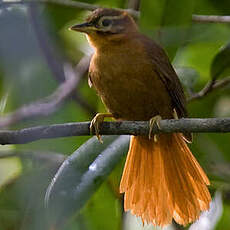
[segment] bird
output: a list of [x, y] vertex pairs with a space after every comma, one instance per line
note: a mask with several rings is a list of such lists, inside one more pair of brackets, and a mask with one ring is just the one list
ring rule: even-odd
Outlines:
[[84, 23], [73, 25], [70, 30], [85, 33], [89, 44], [95, 49], [90, 63], [88, 79], [89, 86], [94, 88], [107, 109], [109, 113], [98, 113], [92, 120], [91, 125], [100, 140], [99, 130], [101, 122], [107, 117], [111, 117], [117, 120], [150, 121], [150, 136], [131, 136], [130, 144], [120, 184], [120, 192], [124, 194], [124, 209], [141, 218], [143, 223], [150, 223], [162, 227], [170, 224], [173, 220], [184, 226], [198, 219], [201, 212], [209, 209], [211, 198], [208, 188], [209, 180], [205, 173], [191, 152], [187, 144], [191, 139], [191, 133], [160, 133], [156, 135], [151, 135], [151, 128], [155, 125], [161, 126], [159, 120], [187, 117], [186, 100], [182, 86], [176, 73], [169, 60], [168, 56], [161, 46], [140, 32], [137, 24], [130, 14], [126, 11], [109, 8], [97, 8], [87, 17]]

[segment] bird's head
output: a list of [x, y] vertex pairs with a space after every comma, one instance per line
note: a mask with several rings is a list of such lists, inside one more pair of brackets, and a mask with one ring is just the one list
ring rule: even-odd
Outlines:
[[127, 12], [113, 9], [102, 8], [98, 8], [91, 13], [88, 17], [84, 23], [75, 25], [69, 28], [71, 30], [86, 33], [89, 40], [92, 45], [97, 48], [101, 46], [111, 44], [111, 42], [117, 42], [121, 41], [129, 36], [133, 33], [137, 32], [138, 28], [134, 20]]

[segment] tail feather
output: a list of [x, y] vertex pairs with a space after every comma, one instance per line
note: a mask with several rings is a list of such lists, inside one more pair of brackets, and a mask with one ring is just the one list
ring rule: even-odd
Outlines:
[[141, 217], [143, 222], [152, 223], [155, 225], [163, 226], [171, 223], [173, 218], [180, 224], [185, 225], [199, 218], [200, 212], [208, 209], [211, 198], [207, 187], [210, 183], [207, 177], [197, 161], [188, 148], [181, 134], [159, 134], [157, 142], [141, 136], [131, 138], [130, 147], [123, 174], [120, 186], [120, 192], [125, 193], [124, 200], [124, 207], [126, 211], [129, 210], [134, 214]]
[[[169, 145], [165, 145], [166, 148], [164, 152], [169, 153], [167, 154], [161, 153], [170, 159], [165, 159], [165, 161], [172, 161], [165, 165], [168, 168], [164, 169], [171, 172], [167, 174], [167, 178], [166, 180], [169, 186], [167, 187], [171, 188], [171, 193], [172, 199], [175, 204], [175, 211], [176, 213], [174, 218], [178, 217], [178, 214], [185, 222], [189, 222], [198, 218], [200, 211], [199, 207], [199, 203], [197, 199], [197, 195], [193, 188], [197, 185], [191, 181], [190, 173], [194, 171], [194, 169], [190, 161], [188, 165], [188, 161], [190, 160], [188, 153], [191, 152], [186, 152], [179, 148], [178, 143], [171, 143], [175, 152], [171, 154], [177, 155], [170, 158], [170, 152]], [[180, 150], [180, 154], [176, 154], [179, 152]], [[173, 171], [173, 177], [171, 176]], [[169, 166], [171, 167], [169, 171]], [[180, 196], [177, 195], [180, 194]]]

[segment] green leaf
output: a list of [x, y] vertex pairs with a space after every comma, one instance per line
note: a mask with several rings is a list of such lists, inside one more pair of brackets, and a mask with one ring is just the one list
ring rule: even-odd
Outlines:
[[56, 174], [47, 191], [45, 200], [51, 222], [54, 227], [65, 225], [66, 220], [74, 214], [78, 213], [81, 209], [110, 173], [127, 150], [128, 146], [129, 138], [128, 136], [108, 136], [103, 138], [104, 143], [102, 144], [94, 137], [89, 140], [70, 156], [66, 159]]
[[214, 58], [211, 65], [211, 76], [214, 80], [218, 78], [223, 77], [230, 76], [230, 43], [228, 43], [228, 44], [221, 48], [220, 50]]

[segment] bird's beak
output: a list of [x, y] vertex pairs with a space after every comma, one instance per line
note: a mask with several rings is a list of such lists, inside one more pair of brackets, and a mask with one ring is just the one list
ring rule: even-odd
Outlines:
[[93, 27], [90, 23], [86, 22], [84, 23], [75, 25], [70, 27], [69, 29], [75, 31], [82, 32], [86, 33], [94, 29], [93, 28]]

